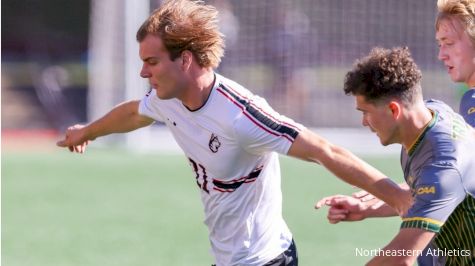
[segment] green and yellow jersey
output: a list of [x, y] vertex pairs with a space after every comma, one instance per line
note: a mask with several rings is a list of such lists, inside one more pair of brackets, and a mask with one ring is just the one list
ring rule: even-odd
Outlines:
[[429, 252], [445, 265], [475, 265], [475, 139], [473, 135], [471, 126], [466, 123], [463, 118], [442, 102], [431, 100], [426, 103], [427, 107], [432, 110], [433, 118], [408, 151], [402, 150], [401, 155], [401, 162], [406, 181], [411, 188], [415, 203], [403, 218], [401, 228], [419, 228], [437, 233], [432, 245], [437, 249]]

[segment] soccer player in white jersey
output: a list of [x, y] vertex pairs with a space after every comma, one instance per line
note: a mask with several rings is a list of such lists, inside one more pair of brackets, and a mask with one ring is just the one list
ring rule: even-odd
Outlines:
[[[321, 164], [345, 181], [374, 193], [401, 213], [410, 206], [410, 199], [400, 188], [381, 173], [344, 149], [333, 145], [296, 122], [275, 112], [265, 101], [240, 85], [214, 72], [221, 60], [224, 45], [222, 36], [217, 27], [217, 10], [201, 1], [175, 0], [166, 2], [147, 19], [137, 32], [137, 39], [140, 45], [139, 56], [144, 61], [140, 75], [149, 80], [152, 89], [143, 99], [124, 102], [99, 119], [87, 125], [76, 125], [68, 128], [64, 138], [56, 144], [62, 147], [67, 147], [73, 152], [83, 153], [90, 140], [113, 133], [128, 132], [161, 121], [165, 123], [184, 152], [196, 177], [196, 183], [200, 191], [205, 213], [205, 222], [209, 231], [209, 238], [216, 265], [298, 265], [297, 254], [292, 235], [282, 217], [281, 178], [278, 153]], [[384, 194], [377, 191], [389, 192]]]
[[438, 8], [438, 15], [436, 21], [436, 36], [439, 46], [439, 52], [438, 57], [444, 64], [451, 78], [455, 82], [462, 82], [468, 85], [469, 89], [463, 96], [460, 103], [459, 112], [472, 127], [475, 127], [475, 1], [471, 0], [438, 0], [437, 4]]

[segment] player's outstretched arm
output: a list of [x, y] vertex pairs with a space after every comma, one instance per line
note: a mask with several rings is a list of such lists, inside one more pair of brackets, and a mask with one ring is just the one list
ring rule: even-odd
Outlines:
[[83, 153], [89, 142], [99, 137], [114, 133], [125, 133], [149, 125], [154, 122], [152, 119], [141, 115], [138, 112], [139, 101], [129, 101], [118, 105], [111, 110], [111, 111], [101, 118], [87, 125], [75, 125], [68, 128], [63, 139], [57, 142], [57, 146], [62, 147], [68, 147], [71, 152]]
[[396, 210], [400, 215], [404, 214], [412, 204], [412, 197], [378, 170], [357, 157], [347, 150], [332, 144], [316, 134], [305, 128], [297, 137], [289, 150], [288, 155], [305, 160], [322, 164], [335, 175], [346, 182], [366, 190], [377, 197], [383, 200]]
[[330, 207], [328, 211], [327, 217], [330, 223], [335, 224], [344, 221], [358, 221], [372, 217], [382, 217], [397, 216], [398, 214], [394, 209], [382, 201], [376, 198], [365, 202], [353, 197], [344, 195], [334, 195], [323, 198], [316, 203], [315, 208], [319, 209], [326, 205]]
[[[358, 199], [364, 202], [369, 201], [374, 199], [378, 199], [375, 196], [364, 190], [360, 190], [360, 191], [353, 193], [352, 194], [353, 197]], [[402, 188], [400, 189], [406, 190], [409, 194], [410, 192], [410, 188], [408, 184], [404, 182], [402, 183], [401, 183], [398, 185]]]

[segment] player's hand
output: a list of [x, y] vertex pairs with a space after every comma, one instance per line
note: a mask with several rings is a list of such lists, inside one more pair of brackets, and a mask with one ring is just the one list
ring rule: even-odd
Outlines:
[[344, 221], [359, 221], [365, 219], [364, 211], [369, 207], [360, 200], [353, 197], [342, 195], [335, 195], [327, 197], [320, 200], [316, 203], [315, 208], [318, 209], [324, 206], [330, 206], [328, 211], [327, 218], [331, 224], [335, 224]]
[[[399, 184], [400, 188], [406, 192], [402, 194], [398, 201], [399, 203], [399, 208], [394, 210], [401, 216], [401, 217], [405, 215], [410, 207], [412, 206], [413, 202], [411, 191], [407, 183], [404, 182]], [[362, 190], [352, 194], [353, 197], [370, 206], [373, 201], [373, 203], [379, 201], [379, 199], [375, 197], [375, 196], [364, 190]]]
[[68, 128], [63, 139], [57, 142], [57, 146], [62, 147], [68, 147], [68, 149], [72, 152], [80, 153], [84, 153], [87, 145], [88, 145], [90, 141], [86, 135], [85, 131], [85, 127], [86, 126], [77, 124]]

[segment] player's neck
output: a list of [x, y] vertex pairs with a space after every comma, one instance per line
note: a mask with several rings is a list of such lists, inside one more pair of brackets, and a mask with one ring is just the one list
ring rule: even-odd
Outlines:
[[184, 105], [191, 111], [197, 110], [201, 108], [207, 101], [211, 92], [214, 82], [215, 76], [213, 70], [210, 68], [198, 68], [196, 69], [191, 69], [189, 75], [190, 84], [188, 88], [184, 94], [180, 99]]
[[467, 84], [469, 88], [474, 89], [475, 89], [475, 71], [474, 71], [467, 81], [466, 84]]
[[403, 126], [405, 130], [403, 134], [402, 143], [401, 143], [408, 152], [412, 147], [418, 138], [419, 138], [431, 121], [433, 117], [432, 111], [422, 105], [414, 108], [416, 109], [410, 111], [406, 117], [406, 121]]

